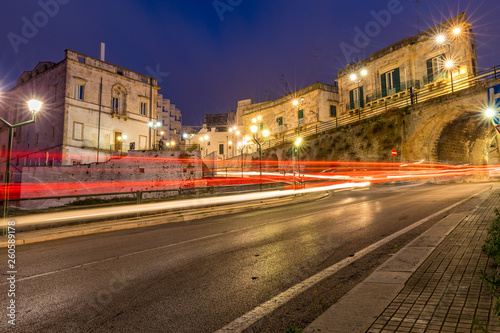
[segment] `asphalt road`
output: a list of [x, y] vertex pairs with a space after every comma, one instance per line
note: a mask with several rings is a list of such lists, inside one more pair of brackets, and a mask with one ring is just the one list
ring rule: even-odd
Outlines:
[[[486, 183], [478, 184], [463, 184], [404, 186], [378, 185], [362, 190], [332, 192], [330, 197], [313, 202], [209, 218], [201, 220], [71, 238], [17, 247], [17, 264], [18, 270], [16, 288], [17, 332], [213, 332], [297, 283], [381, 239], [417, 221], [443, 209], [490, 186]], [[0, 284], [1, 311], [0, 332], [10, 328], [5, 315], [8, 287], [5, 279], [7, 268], [7, 250], [3, 249], [1, 266], [3, 278]], [[295, 306], [287, 312], [288, 316], [300, 316], [300, 307]], [[256, 330], [267, 331], [262, 322]], [[293, 304], [301, 304], [300, 297]], [[274, 327], [271, 331], [284, 329]]]

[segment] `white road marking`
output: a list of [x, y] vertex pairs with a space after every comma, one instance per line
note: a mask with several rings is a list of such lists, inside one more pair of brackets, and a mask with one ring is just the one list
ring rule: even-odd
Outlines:
[[431, 219], [452, 209], [479, 195], [489, 189], [486, 189], [472, 196], [454, 204], [419, 221], [367, 247], [356, 253], [352, 257], [348, 257], [322, 271], [285, 291], [243, 315], [214, 333], [241, 332], [268, 315], [298, 295], [326, 278], [331, 276], [352, 263], [387, 243], [430, 220]]

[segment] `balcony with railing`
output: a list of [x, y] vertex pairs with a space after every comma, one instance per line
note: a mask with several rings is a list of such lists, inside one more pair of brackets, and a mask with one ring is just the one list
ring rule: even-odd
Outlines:
[[279, 134], [285, 131], [286, 129], [285, 125], [280, 125], [278, 126], [277, 126], [273, 128], [272, 129], [272, 134]]
[[423, 84], [426, 86], [433, 84], [431, 85], [438, 85], [438, 84], [446, 81], [449, 80], [450, 76], [449, 71], [446, 70], [444, 71], [437, 72], [423, 77]]
[[[401, 97], [411, 94], [410, 89], [413, 88], [417, 92], [420, 88], [420, 80], [407, 80], [409, 81], [404, 81], [399, 84], [391, 89], [383, 90], [379, 90], [373, 93], [366, 96], [366, 106], [370, 106], [373, 104], [384, 102], [387, 100], [395, 99]], [[360, 106], [359, 105], [353, 108], [356, 109]]]

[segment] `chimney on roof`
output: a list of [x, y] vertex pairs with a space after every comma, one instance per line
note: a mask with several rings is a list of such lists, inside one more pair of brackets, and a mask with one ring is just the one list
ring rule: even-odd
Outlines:
[[105, 43], [101, 42], [99, 45], [99, 60], [103, 61], [104, 63], [105, 59]]

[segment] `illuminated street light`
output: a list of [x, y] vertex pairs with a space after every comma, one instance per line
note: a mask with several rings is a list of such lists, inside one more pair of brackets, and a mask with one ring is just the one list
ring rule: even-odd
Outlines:
[[188, 140], [188, 144], [190, 145], [190, 142], [191, 140], [194, 136], [194, 134], [183, 133], [182, 138], [183, 136], [184, 141]]
[[[228, 156], [229, 154], [229, 145], [231, 145], [232, 149], [232, 156], [235, 156], [235, 146], [231, 143], [236, 141], [236, 136], [240, 135], [240, 133], [238, 130], [237, 126], [234, 126], [229, 128], [229, 132], [232, 133], [232, 141], [228, 141]], [[227, 139], [228, 140], [229, 140], [228, 136]]]
[[200, 142], [200, 143], [205, 143], [204, 144], [203, 147], [205, 148], [201, 148], [201, 144], [200, 145], [200, 148], [205, 150], [205, 158], [208, 154], [208, 150], [207, 146], [208, 147], [206, 142], [209, 140], [209, 136], [208, 135], [204, 135], [199, 138]]
[[492, 108], [487, 108], [484, 113], [487, 118], [491, 118], [491, 119], [496, 116], [497, 112], [497, 111]]
[[[498, 111], [496, 107], [488, 107], [488, 108], [484, 110], [484, 115], [485, 117], [490, 119], [492, 124], [495, 129], [498, 129], [500, 125], [500, 120], [498, 116]], [[499, 141], [500, 143], [500, 133], [497, 131], [495, 131], [496, 135], [497, 145]]]
[[240, 150], [241, 156], [241, 177], [245, 176], [244, 175], [243, 169], [244, 169], [243, 153], [248, 144], [248, 138], [249, 137], [245, 136], [242, 141], [238, 142], [237, 145]]
[[[295, 159], [295, 155], [297, 156], [298, 172], [298, 177], [300, 177], [300, 146], [302, 142], [302, 138], [300, 137], [299, 137], [295, 140], [294, 145], [296, 146], [292, 148], [293, 150], [293, 172], [294, 186], [294, 190], [295, 188], [296, 182], [295, 171], [296, 167], [295, 169], [296, 162]], [[296, 151], [296, 155], [295, 153]]]
[[[253, 125], [249, 128], [253, 134], [253, 139], [258, 146], [259, 152], [259, 165], [260, 183], [260, 187], [262, 191], [262, 145], [266, 143], [267, 142], [267, 138], [269, 135], [269, 131], [267, 130], [262, 130], [261, 134], [264, 139], [262, 142], [258, 140], [257, 133], [258, 135], [258, 129], [259, 129], [257, 125]], [[258, 120], [262, 119], [259, 115]]]
[[461, 28], [457, 27], [453, 30], [454, 35], [459, 35], [461, 32]]
[[300, 101], [296, 99], [293, 100], [292, 103], [295, 106], [297, 106], [297, 114], [298, 120], [297, 127], [298, 125], [297, 132], [297, 136], [300, 136], [300, 123], [301, 119], [303, 119], [303, 112], [302, 114], [302, 118], [301, 117], [300, 110], [300, 106], [304, 104], [304, 97], [302, 97], [301, 96]]
[[6, 120], [0, 117], [0, 121], [9, 128], [8, 138], [7, 155], [6, 166], [4, 192], [4, 201], [3, 199], [4, 207], [3, 216], [5, 220], [8, 214], [8, 207], [10, 184], [10, 168], [12, 153], [13, 129], [25, 125], [36, 122], [36, 113], [40, 111], [43, 103], [33, 98], [27, 102], [28, 108], [32, 115], [32, 119], [27, 121], [15, 124], [11, 124]]
[[440, 44], [442, 44], [446, 41], [446, 37], [443, 35], [438, 35], [436, 38], [436, 42]]
[[122, 155], [123, 145], [125, 141], [128, 137], [128, 136], [124, 134], [125, 135], [119, 136], [117, 138], [118, 143], [119, 141], [119, 150], [121, 156], [121, 153]]
[[162, 126], [162, 124], [160, 121], [154, 122], [149, 120], [148, 125], [152, 130], [153, 128], [153, 149], [156, 150], [156, 132], [158, 128]]
[[454, 87], [453, 76], [454, 61], [450, 60], [449, 60], [445, 62], [445, 66], [448, 70], [450, 74], [451, 84], [451, 88], [452, 92], [454, 91]]
[[368, 73], [367, 69], [362, 69], [360, 72], [360, 76], [357, 75], [359, 74], [353, 73], [349, 76], [352, 82], [357, 83], [358, 88], [357, 89], [357, 95], [359, 103], [359, 110], [358, 115], [359, 113], [359, 119], [361, 119], [362, 103], [363, 105], [362, 101], [363, 97], [361, 93], [360, 84], [364, 79]]

